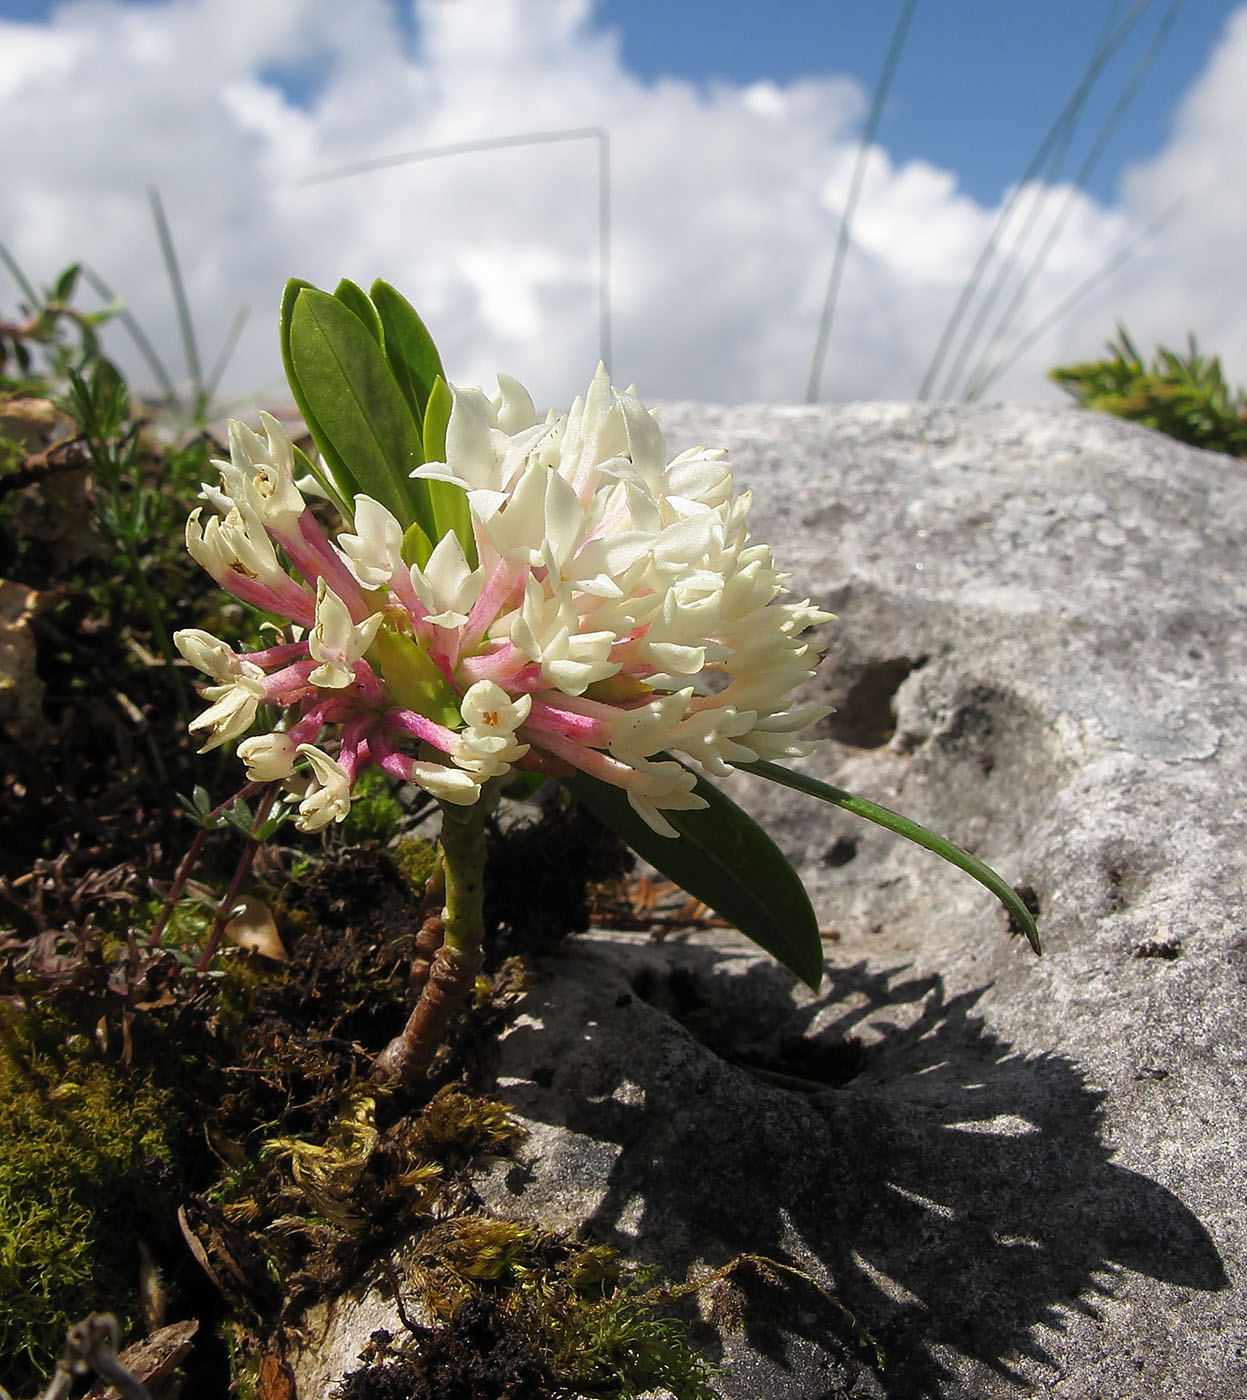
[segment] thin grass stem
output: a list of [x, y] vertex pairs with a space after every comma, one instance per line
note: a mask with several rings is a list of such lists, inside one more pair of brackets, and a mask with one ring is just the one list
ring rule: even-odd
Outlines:
[[5, 245], [0, 244], [0, 259], [13, 277], [21, 292], [28, 302], [32, 314], [38, 310], [39, 300], [38, 294], [32, 284], [26, 277], [20, 266]]
[[1023, 174], [1006, 201], [947, 322], [917, 393], [919, 401], [929, 398], [964, 316], [975, 297], [986, 270], [999, 248], [1004, 232], [1025, 189], [1047, 162], [1067, 123], [1077, 118], [1100, 73], [1151, 4], [1151, 0], [1136, 0], [1135, 4], [1121, 23], [1092, 57], [1075, 90], [1044, 137]]
[[817, 402], [832, 321], [850, 241], [852, 224], [864, 177], [866, 163], [881, 118], [884, 105], [916, 6], [916, 0], [905, 0], [895, 28], [880, 76], [874, 91], [871, 108], [860, 139], [845, 206], [842, 213], [807, 386], [806, 400], [809, 404]]
[[97, 293], [107, 301], [117, 304], [116, 317], [126, 329], [156, 379], [168, 401], [175, 402], [177, 398], [176, 387], [152, 344], [133, 315], [121, 304], [119, 299], [105, 281], [87, 265], [82, 264], [82, 275]]
[[1137, 64], [1078, 171], [1040, 247], [1009, 301], [971, 375], [964, 397], [979, 396], [978, 380], [984, 375], [989, 357], [1007, 334], [1030, 290], [1046, 263], [1090, 177], [1125, 113], [1169, 35], [1186, 1], [1173, 0], [1144, 54]]
[[205, 407], [215, 395], [222, 377], [249, 317], [250, 307], [243, 306], [238, 309], [230, 326], [220, 352], [204, 385]]
[[1026, 332], [994, 366], [982, 373], [967, 393], [967, 401], [976, 401], [1035, 343], [1054, 325], [1061, 320], [1098, 285], [1110, 276], [1179, 214], [1186, 201], [1181, 200], [1176, 202], [1103, 264]]
[[169, 280], [190, 380], [197, 402], [203, 393], [203, 376], [190, 308], [171, 233], [157, 187], [151, 186], [147, 191], [162, 256]]

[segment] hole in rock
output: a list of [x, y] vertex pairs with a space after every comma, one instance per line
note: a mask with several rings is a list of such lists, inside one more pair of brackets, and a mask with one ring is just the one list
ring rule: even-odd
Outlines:
[[835, 712], [823, 720], [822, 731], [840, 743], [862, 749], [880, 748], [888, 743], [896, 729], [895, 695], [903, 681], [915, 670], [925, 664], [927, 657], [896, 658], [867, 663]]
[[[1033, 887], [1028, 884], [1014, 887], [1015, 892], [1027, 910], [1038, 920], [1040, 914], [1040, 905], [1036, 892]], [[1021, 925], [1012, 913], [1008, 913], [1007, 917], [1008, 931], [1011, 936], [1021, 936], [1023, 932]]]
[[824, 853], [820, 862], [827, 868], [840, 868], [853, 860], [857, 853], [858, 845], [856, 839], [840, 836], [834, 842]]

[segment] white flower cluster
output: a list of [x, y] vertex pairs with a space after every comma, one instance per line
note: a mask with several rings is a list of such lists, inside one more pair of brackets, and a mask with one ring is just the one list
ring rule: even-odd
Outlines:
[[446, 533], [421, 566], [404, 562], [402, 523], [366, 495], [354, 500], [354, 528], [329, 541], [294, 487], [289, 441], [269, 417], [263, 438], [235, 424], [219, 488], [204, 488], [218, 514], [201, 527], [197, 510], [187, 526], [193, 556], [238, 597], [289, 617], [306, 634], [287, 644], [241, 657], [202, 631], [179, 633], [178, 646], [214, 683], [203, 691], [213, 705], [193, 723], [211, 746], [242, 736], [262, 703], [290, 710], [289, 726], [239, 745], [253, 781], [295, 780], [300, 756], [311, 766], [299, 821], [311, 830], [345, 815], [356, 773], [371, 762], [453, 804], [475, 802], [482, 784], [519, 766], [557, 774], [580, 770], [624, 788], [634, 808], [657, 832], [676, 834], [662, 812], [700, 806], [691, 771], [663, 754], [678, 751], [723, 777], [733, 764], [801, 755], [813, 746], [796, 735], [826, 711], [789, 703], [792, 690], [812, 675], [820, 653], [804, 634], [831, 615], [787, 597], [767, 547], [748, 542], [749, 495], [734, 496], [726, 454], [699, 448], [669, 460], [658, 423], [633, 392], [614, 391], [602, 369], [567, 415], [539, 420], [523, 386], [503, 375], [494, 400], [477, 390], [455, 390], [444, 462], [421, 467], [413, 475], [456, 484], [467, 493], [473, 540]]

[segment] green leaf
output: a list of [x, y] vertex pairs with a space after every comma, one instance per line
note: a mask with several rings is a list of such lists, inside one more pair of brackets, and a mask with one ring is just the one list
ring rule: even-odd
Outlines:
[[676, 840], [656, 834], [634, 811], [623, 789], [580, 772], [563, 780], [576, 798], [641, 856], [688, 893], [707, 904], [816, 991], [822, 981], [823, 951], [816, 917], [802, 883], [785, 856], [761, 827], [716, 787], [699, 776], [694, 790], [709, 803], [705, 809], [663, 812], [679, 835]]
[[410, 472], [422, 462], [420, 433], [384, 355], [359, 317], [341, 301], [313, 287], [300, 286], [290, 309], [288, 334], [291, 387], [336, 481], [351, 480], [350, 497], [363, 492], [388, 507], [405, 529], [415, 521], [431, 536], [435, 527], [427, 492], [410, 479]]
[[414, 564], [423, 569], [433, 551], [433, 543], [418, 524], [412, 524], [404, 534], [400, 549], [402, 561], [409, 567]]
[[990, 867], [950, 841], [909, 818], [805, 774], [794, 772], [765, 760], [753, 763], [737, 764], [738, 768], [840, 807], [886, 828], [937, 854], [970, 875], [995, 894], [1021, 927], [1037, 955], [1042, 951], [1035, 919], [1015, 891]]
[[[329, 440], [328, 435], [317, 419], [311, 399], [296, 370], [292, 348], [292, 326], [295, 306], [304, 290], [313, 288], [309, 282], [291, 278], [284, 289], [280, 312], [280, 336], [283, 365], [291, 391], [306, 427], [320, 449], [332, 487], [330, 494], [343, 504], [350, 504], [359, 490], [351, 474]], [[313, 467], [313, 475], [323, 481], [323, 475]], [[351, 512], [348, 508], [345, 513], [349, 519]]]
[[376, 310], [365, 292], [356, 284], [344, 277], [334, 290], [334, 297], [355, 313], [378, 345], [383, 347], [383, 335], [381, 322]]
[[72, 299], [81, 270], [81, 265], [76, 263], [70, 265], [60, 273], [50, 298], [54, 302], [65, 304]]
[[426, 405], [423, 424], [423, 437], [424, 457], [426, 462], [446, 462], [446, 436], [453, 403], [453, 397], [445, 380], [439, 375], [434, 382]]
[[388, 283], [378, 279], [372, 285], [370, 294], [383, 330], [383, 344], [397, 383], [410, 399], [417, 424], [423, 421], [428, 400], [437, 379], [445, 377], [439, 354], [429, 332], [412, 306]]
[[[470, 568], [475, 568], [479, 561], [467, 494], [463, 489], [449, 482], [427, 480], [426, 485], [439, 539], [451, 529], [456, 533]], [[425, 461], [445, 462], [446, 434], [454, 398], [440, 373], [435, 379], [426, 404], [423, 428], [424, 451]]]
[[400, 705], [447, 727], [458, 728], [462, 725], [458, 696], [431, 658], [412, 638], [383, 627], [376, 636], [365, 658], [381, 672], [389, 695]]
[[350, 501], [342, 498], [338, 490], [337, 484], [298, 444], [292, 444], [292, 450], [295, 467], [301, 473], [311, 477], [332, 503], [345, 520], [351, 520], [353, 513]]

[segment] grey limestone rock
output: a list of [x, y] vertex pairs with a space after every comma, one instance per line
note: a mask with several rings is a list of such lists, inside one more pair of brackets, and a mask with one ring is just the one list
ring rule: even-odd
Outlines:
[[817, 1288], [790, 1275], [770, 1284], [742, 1267], [746, 1330], [737, 1337], [691, 1322], [727, 1367], [720, 1389], [738, 1400], [886, 1397], [1225, 1398], [1247, 1394], [1247, 1306], [1243, 1293], [1247, 936], [1244, 932], [1246, 477], [1243, 466], [1106, 417], [1056, 407], [859, 405], [838, 409], [680, 405], [661, 414], [673, 450], [705, 441], [731, 449], [740, 486], [755, 490], [752, 531], [791, 573], [790, 587], [838, 614], [813, 691], [837, 707], [809, 771], [923, 820], [979, 854], [1037, 901], [1046, 952], [1036, 960], [988, 893], [926, 852], [804, 797], [741, 777], [733, 794], [770, 829], [802, 872], [829, 935], [827, 981], [816, 996], [734, 937], [703, 934], [664, 943], [600, 932], [573, 941], [547, 962], [501, 1047], [500, 1086], [530, 1130], [519, 1162], [500, 1162], [480, 1182], [492, 1209], [611, 1241], [674, 1278], [756, 1252], [799, 1267], [838, 1298], [887, 1353], [882, 1371]]

